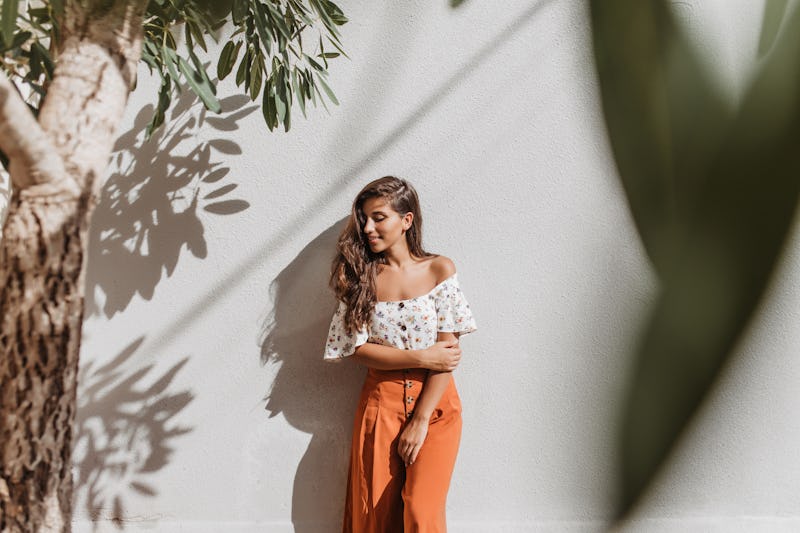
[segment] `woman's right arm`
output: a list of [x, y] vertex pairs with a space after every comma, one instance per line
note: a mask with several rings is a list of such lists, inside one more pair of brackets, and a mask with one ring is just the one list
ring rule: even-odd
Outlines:
[[417, 350], [407, 350], [370, 342], [365, 343], [357, 347], [353, 354], [349, 357], [362, 365], [380, 370], [397, 370], [411, 368], [423, 368], [445, 372], [454, 370], [460, 361], [461, 351], [457, 340], [439, 341], [428, 348]]

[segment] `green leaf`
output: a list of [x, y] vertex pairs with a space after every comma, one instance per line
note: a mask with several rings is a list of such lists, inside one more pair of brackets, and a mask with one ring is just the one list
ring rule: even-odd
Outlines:
[[762, 26], [758, 48], [758, 55], [763, 56], [770, 50], [776, 39], [783, 19], [786, 13], [788, 5], [788, 0], [767, 0], [764, 4], [764, 13], [762, 19]]
[[296, 66], [292, 70], [292, 83], [294, 91], [294, 95], [300, 107], [302, 113], [304, 117], [306, 117], [305, 106], [305, 97], [299, 78]]
[[[632, 211], [638, 216], [647, 209], [641, 202], [664, 202], [664, 198], [644, 194], [654, 171], [672, 188], [668, 209], [677, 230], [671, 246], [662, 248], [656, 264], [662, 286], [637, 350], [623, 414], [618, 454], [622, 465], [619, 516], [625, 517], [656, 475], [741, 340], [767, 286], [795, 216], [800, 188], [800, 151], [796, 150], [800, 127], [800, 11], [795, 13], [742, 99], [741, 109], [728, 113], [719, 103], [723, 99], [679, 32], [675, 31], [666, 2], [629, 1], [597, 1], [590, 4], [601, 93], [612, 146]], [[644, 242], [659, 236], [652, 232], [641, 232]]]
[[322, 20], [324, 25], [329, 31], [333, 36], [338, 36], [338, 32], [333, 21], [328, 12], [327, 5], [319, 0], [309, 0], [312, 5]]
[[277, 113], [274, 99], [275, 99], [272, 79], [270, 76], [267, 80], [264, 86], [262, 105], [262, 112], [266, 123], [271, 132], [277, 125]]
[[13, 41], [14, 33], [17, 27], [16, 22], [18, 14], [18, 2], [15, 0], [2, 0], [2, 11], [0, 11], [0, 15], [2, 19], [0, 23], [0, 33], [2, 33], [2, 37], [4, 48], [8, 48]]
[[32, 37], [32, 33], [28, 31], [21, 31], [15, 35], [9, 48], [10, 49], [15, 49], [20, 47]]
[[168, 109], [171, 102], [171, 85], [170, 78], [163, 78], [159, 93], [158, 102], [153, 117], [147, 127], [145, 136], [146, 140], [150, 139], [155, 130], [159, 128], [164, 122], [166, 110]]
[[180, 77], [176, 69], [178, 62], [178, 57], [175, 51], [167, 46], [162, 46], [162, 52], [164, 63], [168, 70], [170, 76], [177, 84]]
[[194, 46], [193, 40], [190, 28], [190, 23], [188, 22], [184, 24], [184, 29], [185, 41], [187, 49], [192, 49]]
[[297, 18], [296, 18], [292, 8], [291, 3], [287, 3], [286, 8], [284, 12], [284, 19], [288, 28], [289, 28], [291, 36], [290, 41], [294, 39], [296, 35], [296, 31], [295, 29], [298, 25]]
[[[322, 104], [326, 112], [330, 113], [330, 111], [327, 106], [323, 97], [316, 82], [312, 83], [313, 88], [316, 93], [317, 96], [319, 96], [319, 100]], [[315, 79], [319, 80], [319, 76]]]
[[325, 56], [324, 48], [324, 44], [322, 39], [322, 35], [320, 33], [319, 38], [319, 45], [320, 53], [316, 56], [322, 58], [324, 64], [324, 68], [328, 70], [329, 66], [327, 60]]
[[317, 106], [316, 94], [320, 93], [319, 92], [315, 85], [313, 77], [310, 70], [307, 67], [304, 72], [304, 77], [305, 81], [306, 89], [311, 100], [315, 107]]
[[39, 23], [48, 22], [50, 21], [50, 15], [49, 8], [45, 7], [41, 7], [37, 8], [34, 7], [27, 10], [27, 14], [30, 19], [36, 19]]
[[305, 58], [309, 63], [313, 67], [318, 71], [324, 71], [325, 69], [318, 63], [312, 58], [306, 54], [303, 54]]
[[283, 121], [286, 115], [286, 111], [289, 106], [287, 105], [285, 87], [283, 81], [279, 75], [277, 79], [274, 80], [274, 84], [276, 93], [275, 103], [278, 122]]
[[249, 47], [250, 54], [249, 54], [248, 58], [247, 68], [244, 73], [243, 88], [246, 94], [251, 83], [252, 64], [256, 59], [260, 52], [257, 48], [253, 47]]
[[31, 81], [37, 81], [40, 77], [43, 71], [42, 68], [42, 59], [40, 55], [40, 48], [32, 46], [30, 50], [29, 67], [29, 75]]
[[318, 75], [317, 80], [322, 86], [326, 93], [330, 99], [335, 105], [339, 105], [339, 103], [333, 92], [325, 81], [322, 75]]
[[252, 64], [250, 78], [250, 97], [253, 102], [256, 98], [259, 95], [262, 84], [263, 76], [262, 67], [262, 63], [257, 58]]
[[277, 76], [280, 68], [281, 68], [282, 64], [278, 57], [273, 55], [271, 65], [271, 75], [273, 76]]
[[602, 88], [601, 98], [612, 148], [634, 220], [646, 250], [658, 274], [662, 275], [686, 228], [684, 222], [696, 208], [694, 198], [711, 161], [710, 156], [722, 141], [730, 123], [731, 113], [685, 37], [680, 32], [667, 5], [662, 1], [613, 0], [606, 2], [591, 2], [591, 11], [597, 71]]
[[[159, 3], [160, 2], [152, 1], [148, 3], [147, 8], [146, 19], [151, 17], [165, 21], [171, 20], [172, 18], [167, 12]], [[161, 28], [159, 25], [155, 27]]]
[[289, 3], [293, 6], [295, 11], [299, 16], [304, 23], [309, 26], [313, 26], [313, 22], [309, 16], [310, 12], [301, 2], [294, 0], [289, 0]]
[[162, 54], [161, 54], [160, 50], [157, 46], [153, 41], [149, 39], [145, 39], [143, 42], [143, 50], [147, 52], [151, 56], [159, 61], [161, 61]]
[[224, 46], [220, 54], [217, 66], [217, 76], [219, 80], [223, 80], [232, 70], [238, 56], [238, 52], [241, 45], [241, 41], [235, 44], [233, 41], [228, 41]]
[[307, 14], [310, 12], [306, 6], [300, 1], [296, 0], [289, 0], [289, 4], [291, 4], [296, 12], [299, 14]]
[[245, 18], [249, 12], [249, 0], [233, 0], [232, 14], [232, 18], [234, 25], [238, 26], [242, 24]]
[[207, 77], [194, 70], [184, 58], [178, 57], [180, 69], [193, 91], [201, 100], [206, 108], [216, 113], [220, 112], [221, 108], [220, 104], [214, 93], [213, 85], [207, 82]]
[[54, 73], [55, 65], [51, 58], [48, 50], [37, 41], [34, 41], [31, 45], [32, 52], [34, 49], [38, 51], [38, 55], [44, 67], [46, 75], [48, 79], [52, 79]]
[[212, 94], [216, 94], [216, 86], [211, 80], [206, 71], [204, 66], [196, 55], [193, 48], [189, 48], [188, 52], [191, 60], [195, 68], [195, 70], [200, 76], [205, 84], [209, 87]]
[[288, 72], [285, 68], [281, 68], [281, 79], [279, 80], [283, 89], [283, 96], [286, 107], [285, 116], [283, 121], [284, 127], [284, 131], [286, 132], [290, 131], [291, 119], [292, 95]]
[[[286, 41], [291, 40], [291, 33], [286, 25], [282, 15], [275, 7], [272, 2], [269, 1], [265, 4], [268, 11], [268, 15], [270, 19], [277, 28]], [[280, 46], [281, 49], [285, 47], [285, 46]]]
[[173, 50], [177, 50], [177, 44], [174, 37], [170, 31], [166, 31], [164, 32], [165, 42], [167, 46], [167, 47]]
[[242, 59], [237, 70], [236, 78], [236, 82], [237, 86], [241, 86], [245, 81], [248, 72], [250, 68], [250, 47], [248, 46]]
[[142, 52], [141, 58], [147, 65], [151, 75], [154, 69], [158, 70], [159, 66], [156, 60], [152, 55], [149, 50], [145, 47], [143, 47]]
[[[287, 49], [292, 52], [292, 53], [298, 60], [302, 60], [302, 58], [301, 53], [298, 53], [298, 52], [292, 44], [287, 44]], [[298, 33], [298, 40], [300, 39]], [[301, 50], [302, 52], [302, 47]]]
[[271, 43], [273, 36], [268, 24], [264, 6], [257, 0], [255, 0], [255, 15], [254, 19], [255, 25], [262, 43], [266, 50], [268, 56], [271, 52]]
[[307, 100], [312, 98], [314, 94], [311, 88], [312, 83], [310, 74], [307, 75], [301, 71], [300, 81], [301, 87], [306, 96]]
[[207, 47], [204, 39], [203, 34], [199, 27], [195, 24], [187, 21], [186, 24], [187, 31], [194, 39], [200, 46], [207, 53]]
[[329, 16], [333, 23], [337, 25], [342, 25], [348, 22], [347, 18], [339, 7], [333, 2], [329, 0], [322, 0], [325, 6]]

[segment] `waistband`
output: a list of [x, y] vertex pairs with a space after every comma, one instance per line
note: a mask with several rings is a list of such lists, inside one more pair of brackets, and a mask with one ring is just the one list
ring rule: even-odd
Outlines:
[[419, 368], [396, 370], [381, 370], [370, 368], [368, 370], [367, 379], [376, 382], [397, 382], [401, 383], [407, 381], [425, 381], [428, 375], [429, 370]]

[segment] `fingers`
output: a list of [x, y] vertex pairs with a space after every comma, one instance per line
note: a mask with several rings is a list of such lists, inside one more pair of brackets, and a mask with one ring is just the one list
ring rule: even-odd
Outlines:
[[422, 428], [418, 427], [413, 429], [409, 425], [409, 431], [402, 434], [399, 440], [397, 448], [398, 453], [401, 459], [404, 463], [406, 467], [411, 466], [416, 460], [427, 434], [427, 427]]
[[461, 356], [461, 351], [462, 350], [458, 349], [451, 352], [451, 357], [447, 360], [446, 369], [447, 371], [451, 371], [455, 369], [460, 362]]
[[452, 371], [459, 364], [462, 353], [462, 351], [457, 341], [438, 341], [429, 352], [432, 357], [431, 362], [426, 365], [427, 368], [438, 371]]
[[404, 463], [407, 467], [412, 465], [416, 459], [418, 455], [421, 448], [421, 443], [417, 444], [407, 443], [402, 449], [398, 448], [399, 454]]
[[451, 371], [455, 369], [458, 365], [461, 357], [460, 353], [454, 353], [449, 356], [443, 359], [440, 363], [439, 368], [436, 369], [442, 371]]
[[411, 464], [410, 460], [412, 457], [415, 458], [419, 450], [415, 451], [416, 446], [412, 442], [407, 442], [401, 439], [400, 443], [398, 445], [398, 452], [400, 456], [405, 465], [408, 466]]
[[406, 466], [410, 466], [415, 462], [421, 448], [421, 444], [416, 446], [412, 447], [411, 452], [410, 450], [409, 458], [406, 462]]
[[401, 438], [401, 440], [398, 444], [398, 453], [401, 459], [404, 463], [405, 464], [407, 463], [408, 451], [408, 445]]

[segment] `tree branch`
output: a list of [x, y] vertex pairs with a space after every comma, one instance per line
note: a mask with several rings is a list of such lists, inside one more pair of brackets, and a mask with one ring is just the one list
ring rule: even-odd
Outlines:
[[36, 185], [52, 185], [59, 184], [58, 190], [74, 192], [79, 191], [74, 181], [64, 184], [60, 183], [65, 174], [64, 164], [45, 132], [39, 125], [30, 110], [21, 97], [13, 83], [0, 70], [0, 147], [9, 159], [9, 173], [14, 188], [20, 190]]
[[76, 0], [65, 2], [65, 13], [57, 65], [48, 93], [39, 111], [39, 123], [62, 158], [67, 173], [85, 193], [96, 195], [106, 178], [108, 161], [117, 135], [116, 131], [122, 118], [129, 94], [134, 82], [142, 45], [143, 31], [142, 18], [147, 4], [147, 0], [118, 0], [104, 3], [105, 10], [86, 9]]

